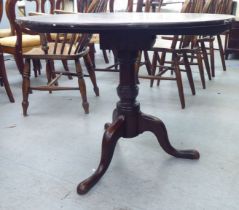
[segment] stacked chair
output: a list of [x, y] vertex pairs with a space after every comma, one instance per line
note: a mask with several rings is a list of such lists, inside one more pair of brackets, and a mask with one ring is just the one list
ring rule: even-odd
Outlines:
[[[83, 58], [87, 65], [86, 66], [91, 80], [93, 85], [96, 96], [100, 95], [99, 94], [99, 90], [96, 81], [94, 70], [92, 66], [89, 54], [89, 50], [88, 45], [90, 41], [92, 34], [61, 34], [56, 35], [55, 41], [48, 40], [49, 34], [40, 34], [42, 42], [41, 43], [42, 47], [34, 48], [30, 52], [23, 53], [23, 57], [25, 58], [25, 62], [23, 74], [23, 83], [22, 87], [23, 95], [23, 100], [22, 104], [23, 108], [23, 115], [26, 116], [27, 114], [29, 92], [33, 90], [47, 91], [72, 90], [80, 90], [82, 101], [82, 105], [85, 113], [89, 113], [89, 104], [87, 100], [86, 87], [84, 77], [79, 59]], [[47, 85], [39, 86], [30, 86], [30, 59], [41, 59], [46, 61], [46, 69], [48, 82]], [[54, 61], [57, 60], [66, 60], [64, 61], [73, 60], [75, 63], [76, 71], [75, 73], [67, 71], [55, 71]], [[78, 87], [64, 87], [59, 85], [58, 81], [61, 76], [70, 76], [76, 76], [78, 79]], [[109, 0], [92, 0], [87, 12], [103, 12]], [[21, 39], [21, 36], [18, 37]]]
[[[176, 81], [178, 89], [179, 96], [182, 108], [185, 109], [185, 102], [183, 86], [181, 72], [185, 71], [187, 75], [192, 94], [195, 95], [195, 88], [191, 69], [191, 65], [198, 65], [199, 69], [200, 76], [203, 88], [206, 88], [204, 75], [203, 60], [205, 63], [206, 69], [210, 79], [210, 70], [206, 52], [205, 48], [201, 48], [196, 40], [195, 36], [175, 36], [173, 37], [159, 37], [156, 42], [152, 49], [153, 53], [151, 75], [145, 76], [139, 75], [139, 78], [150, 79], [151, 81], [151, 87], [153, 86], [154, 80], [157, 80], [159, 86], [161, 80], [167, 80]], [[181, 12], [186, 13], [192, 12], [199, 8], [194, 6], [194, 1], [186, 0], [182, 8]], [[166, 61], [166, 55], [171, 53], [172, 57], [171, 61]], [[165, 73], [169, 71], [173, 72], [174, 74], [170, 76], [165, 76]], [[156, 68], [158, 67], [159, 72], [156, 75]], [[184, 69], [179, 68], [183, 64]], [[196, 62], [193, 61], [196, 59]], [[169, 63], [169, 65], [165, 64]]]
[[[205, 43], [207, 43], [209, 47], [207, 48], [210, 59], [210, 64], [212, 77], [215, 77], [215, 60], [214, 55], [215, 50], [219, 50], [221, 62], [222, 64], [223, 70], [226, 71], [226, 66], [224, 52], [223, 46], [221, 38], [221, 35], [217, 35], [216, 37], [212, 36], [208, 37], [203, 37], [204, 44]], [[205, 5], [205, 6], [201, 12], [203, 13], [222, 14], [231, 14], [232, 10], [232, 0], [206, 0]], [[228, 32], [228, 31], [223, 34], [224, 36], [225, 34], [225, 43], [227, 42]], [[214, 47], [214, 43], [215, 39], [216, 38], [218, 45], [218, 49]]]
[[[152, 65], [151, 70], [151, 75], [145, 76], [139, 75], [139, 78], [151, 79], [150, 85], [153, 86], [155, 80], [157, 80], [157, 85], [159, 85], [161, 80], [175, 80], [177, 84], [179, 96], [182, 108], [185, 108], [185, 103], [183, 87], [181, 76], [181, 72], [184, 71], [186, 72], [191, 90], [193, 95], [195, 95], [195, 90], [191, 68], [192, 65], [198, 65], [202, 86], [204, 90], [206, 87], [204, 73], [204, 65], [209, 80], [211, 80], [211, 76], [215, 77], [214, 41], [217, 40], [218, 42], [219, 50], [223, 68], [224, 72], [226, 70], [226, 66], [225, 62], [223, 49], [220, 35], [215, 36], [190, 36], [163, 36], [158, 38], [155, 45], [152, 49], [153, 53]], [[181, 12], [188, 13], [209, 13], [226, 14], [230, 13], [232, 5], [232, 0], [185, 0]], [[172, 56], [172, 60], [166, 60], [166, 55], [170, 53]], [[171, 76], [164, 76], [168, 70], [171, 71]], [[159, 71], [156, 73], [157, 66]], [[184, 65], [184, 69], [180, 68]]]

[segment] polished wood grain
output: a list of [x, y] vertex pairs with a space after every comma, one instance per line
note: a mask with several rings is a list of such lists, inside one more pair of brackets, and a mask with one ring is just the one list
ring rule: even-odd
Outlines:
[[109, 166], [112, 159], [115, 147], [119, 138], [133, 138], [146, 131], [152, 132], [156, 137], [160, 145], [166, 153], [178, 158], [195, 159], [199, 159], [199, 153], [194, 150], [177, 150], [170, 144], [164, 123], [158, 118], [144, 114], [140, 110], [140, 103], [136, 100], [139, 90], [135, 75], [135, 64], [139, 50], [143, 50], [150, 49], [153, 45], [157, 34], [189, 34], [193, 35], [204, 34], [210, 35], [220, 33], [229, 28], [233, 17], [231, 16], [192, 14], [140, 13], [116, 14], [109, 13], [107, 14], [84, 14], [66, 15], [20, 18], [18, 23], [30, 28], [39, 32], [89, 32], [100, 33], [100, 44], [102, 49], [113, 49], [117, 51], [120, 69], [119, 84], [117, 88], [117, 92], [120, 99], [113, 113], [113, 118], [112, 123], [107, 123], [105, 127], [105, 132], [103, 136], [101, 160], [97, 169], [90, 177], [79, 184], [76, 191], [80, 194], [85, 194], [97, 183], [104, 174]]

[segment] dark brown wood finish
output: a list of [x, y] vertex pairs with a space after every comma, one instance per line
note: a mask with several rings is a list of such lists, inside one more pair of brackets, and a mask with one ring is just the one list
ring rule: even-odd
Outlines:
[[0, 86], [4, 86], [5, 89], [8, 96], [10, 102], [15, 102], [12, 92], [10, 88], [10, 86], [8, 80], [5, 66], [4, 61], [4, 59], [1, 47], [0, 48]]
[[[87, 115], [89, 112], [89, 104], [87, 100], [86, 87], [83, 74], [81, 65], [79, 60], [83, 58], [96, 95], [99, 96], [99, 89], [97, 85], [94, 69], [89, 55], [89, 48], [87, 47], [91, 39], [91, 34], [86, 33], [82, 34], [76, 33], [54, 33], [54, 40], [50, 38], [52, 34], [48, 33], [40, 33], [41, 39], [41, 47], [36, 47], [29, 51], [23, 54], [23, 58], [25, 58], [25, 63], [23, 73], [23, 81], [22, 85], [23, 99], [22, 103], [23, 111], [23, 115], [27, 117], [27, 111], [29, 104], [29, 93], [33, 90], [47, 91], [52, 92], [52, 91], [69, 90], [80, 90], [82, 101], [82, 105]], [[30, 59], [37, 59], [46, 60], [46, 72], [48, 81], [47, 85], [39, 86], [34, 86], [30, 85]], [[89, 7], [87, 12], [92, 12], [99, 13], [104, 11], [104, 7], [108, 0], [93, 0]], [[66, 86], [60, 86], [58, 81], [62, 76], [76, 76], [78, 79], [78, 87]], [[54, 60], [62, 60], [65, 70], [63, 71], [56, 71], [54, 64]], [[69, 60], [75, 61], [76, 73], [72, 72], [66, 67]], [[23, 26], [22, 29], [26, 29]], [[21, 36], [17, 37], [20, 38]]]
[[[198, 65], [202, 84], [203, 88], [205, 88], [205, 82], [203, 66], [201, 52], [201, 48], [195, 43], [196, 36], [192, 36], [188, 35], [180, 36], [176, 35], [176, 36], [157, 38], [156, 43], [151, 50], [153, 51], [152, 68], [151, 75], [147, 76], [143, 75], [139, 75], [139, 78], [150, 79], [151, 81], [150, 87], [152, 87], [155, 79], [157, 82], [158, 87], [161, 80], [165, 80], [176, 81], [177, 86], [182, 109], [186, 108], [185, 107], [185, 101], [183, 85], [181, 74], [182, 71], [186, 72], [191, 90], [192, 94], [195, 95], [196, 93], [191, 69], [190, 65]], [[186, 0], [182, 6], [181, 13], [191, 13], [195, 11], [199, 5], [195, 1]], [[169, 70], [176, 73], [169, 76], [165, 76], [165, 73]], [[166, 60], [166, 54], [171, 54], [171, 60]], [[156, 73], [156, 69], [158, 66], [158, 73]], [[197, 2], [202, 2], [202, 0], [197, 0]], [[184, 65], [184, 69], [179, 66]], [[210, 74], [210, 68], [209, 71]]]
[[228, 59], [229, 55], [230, 54], [234, 53], [238, 55], [239, 53], [239, 19], [238, 19], [232, 24], [232, 28], [229, 33], [229, 36], [225, 50], [225, 58]]
[[143, 114], [140, 110], [140, 104], [136, 100], [138, 93], [138, 87], [136, 83], [135, 72], [135, 63], [138, 54], [138, 50], [147, 50], [151, 48], [155, 40], [155, 34], [182, 34], [182, 33], [194, 35], [203, 34], [217, 34], [229, 28], [232, 20], [232, 16], [205, 15], [199, 14], [176, 14], [176, 19], [174, 14], [152, 13], [145, 13], [115, 14], [112, 13], [108, 14], [88, 14], [66, 15], [22, 18], [18, 20], [18, 23], [28, 27], [39, 32], [70, 32], [87, 32], [100, 33], [101, 49], [113, 49], [117, 50], [120, 67], [120, 79], [117, 91], [120, 99], [113, 113], [113, 122], [106, 125], [106, 129], [103, 137], [101, 158], [99, 166], [93, 175], [79, 184], [76, 191], [80, 194], [85, 194], [96, 184], [106, 171], [111, 161], [117, 141], [120, 137], [127, 138], [133, 138], [146, 131], [150, 131], [154, 133], [164, 151], [173, 156], [178, 158], [195, 159], [199, 159], [199, 153], [194, 150], [177, 150], [173, 148], [169, 141], [165, 125], [161, 120], [155, 117]]
[[[224, 52], [221, 38], [220, 34], [218, 34], [214, 37], [215, 36], [208, 37], [204, 37], [204, 40], [202, 39], [198, 41], [208, 43], [208, 46], [210, 47], [207, 48], [210, 60], [210, 64], [211, 72], [212, 77], [215, 77], [215, 55], [214, 51], [217, 50], [219, 50], [222, 66], [224, 71], [226, 71], [226, 65], [224, 57]], [[204, 13], [219, 14], [231, 14], [232, 12], [232, 0], [205, 0], [205, 3], [203, 8], [200, 12]], [[228, 31], [226, 31], [221, 35], [226, 35], [225, 38], [225, 45], [226, 45], [228, 38]], [[215, 48], [214, 45], [214, 41], [217, 40], [218, 44], [218, 49]]]
[[53, 32], [62, 32], [66, 31], [73, 32], [99, 33], [103, 34], [110, 33], [119, 33], [124, 34], [125, 32], [130, 33], [135, 33], [160, 34], [167, 35], [174, 34], [179, 35], [183, 33], [185, 35], [195, 35], [199, 34], [204, 35], [213, 34], [211, 35], [217, 34], [230, 28], [234, 16], [228, 15], [206, 14], [198, 14], [160, 13], [117, 13], [89, 14], [84, 13], [80, 14], [47, 15], [39, 17], [22, 17], [18, 18], [17, 22], [32, 30], [39, 32], [45, 32], [50, 29]]
[[[6, 10], [6, 14], [10, 23], [11, 31], [12, 36], [15, 36], [16, 39], [9, 42], [3, 39], [2, 38], [0, 44], [4, 53], [12, 54], [14, 57], [17, 66], [20, 73], [22, 73], [23, 69], [23, 64], [22, 51], [25, 51], [32, 47], [32, 44], [30, 47], [30, 41], [23, 39], [22, 38], [23, 42], [18, 42], [16, 37], [19, 32], [19, 28], [16, 24], [15, 22], [16, 18], [16, 12], [17, 4], [18, 0], [6, 0], [5, 5]], [[39, 10], [39, 5], [37, 0], [29, 0], [35, 3], [35, 11], [38, 12]], [[22, 32], [29, 35], [35, 35], [35, 33], [31, 33], [28, 29]]]
[[[7, 94], [10, 101], [11, 102], [13, 103], [15, 101], [11, 90], [10, 87], [8, 80], [5, 66], [4, 62], [3, 51], [2, 53], [2, 49], [0, 46], [0, 86], [4, 86], [5, 89]], [[1, 22], [1, 21], [3, 13], [3, 0], [0, 0], [0, 24]]]

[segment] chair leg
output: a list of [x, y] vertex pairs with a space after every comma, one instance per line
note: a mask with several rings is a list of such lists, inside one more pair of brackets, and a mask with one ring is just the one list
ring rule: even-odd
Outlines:
[[112, 52], [114, 56], [114, 60], [115, 70], [118, 70], [119, 68], [119, 64], [117, 51], [116, 50], [112, 50]]
[[102, 50], [103, 55], [105, 63], [107, 63], [108, 65], [109, 61], [108, 57], [106, 51], [106, 50]]
[[10, 87], [7, 76], [6, 71], [6, 69], [4, 63], [4, 59], [2, 54], [0, 54], [0, 76], [2, 79], [2, 83], [5, 89], [9, 99], [11, 103], [14, 103], [15, 101], [11, 90]]
[[191, 68], [189, 62], [188, 57], [186, 53], [183, 53], [183, 58], [186, 71], [186, 72], [188, 79], [191, 90], [193, 95], [195, 95], [195, 89], [192, 73]]
[[[51, 82], [52, 78], [52, 73], [51, 69], [50, 60], [46, 60], [46, 70], [47, 80], [47, 84], [49, 84]], [[49, 89], [49, 93], [52, 93], [51, 89], [50, 91]]]
[[41, 69], [40, 60], [36, 59], [38, 60], [34, 59], [32, 60], [33, 66], [34, 76], [36, 77], [41, 74]]
[[[70, 72], [69, 68], [68, 67], [67, 60], [62, 60], [62, 62], [64, 69], [66, 72]], [[70, 75], [68, 75], [68, 79], [72, 80], [74, 78]]]
[[22, 100], [23, 114], [25, 116], [27, 116], [27, 111], [29, 104], [28, 100], [30, 85], [30, 59], [26, 59], [23, 71], [23, 81], [22, 86], [23, 102]]
[[[173, 62], [175, 58], [174, 59], [174, 54], [172, 52], [171, 59], [172, 62], [171, 65], [172, 68], [174, 64], [173, 63]], [[173, 75], [174, 71], [172, 69], [171, 71], [171, 75]]]
[[226, 33], [225, 38], [224, 48], [225, 60], [229, 60], [228, 59], [229, 54], [227, 50], [226, 51], [228, 44], [229, 35], [230, 34]]
[[200, 41], [201, 47], [203, 57], [204, 65], [205, 63], [206, 70], [209, 80], [211, 80], [211, 72], [209, 62], [206, 48], [204, 42], [202, 41], [201, 43]]
[[[154, 76], [155, 76], [156, 69], [157, 65], [157, 56], [158, 52], [154, 51], [153, 55], [152, 64], [152, 70], [151, 75]], [[150, 82], [150, 87], [153, 87], [154, 79], [151, 79]]]
[[197, 60], [200, 76], [203, 89], [207, 88], [206, 87], [205, 81], [204, 70], [203, 65], [202, 56], [200, 52], [197, 52]]
[[[51, 80], [55, 78], [56, 78], [55, 68], [54, 61], [52, 60], [49, 61], [50, 66], [51, 76]], [[56, 81], [55, 83], [56, 87], [58, 85], [58, 81]]]
[[93, 66], [94, 67], [96, 67], [95, 60], [95, 54], [96, 50], [95, 49], [95, 45], [92, 43], [90, 43], [89, 46], [89, 55], [91, 59]]
[[95, 73], [93, 65], [90, 57], [89, 54], [87, 54], [83, 57], [85, 64], [86, 68], [89, 74], [91, 81], [92, 82], [94, 91], [96, 96], [99, 96], [99, 89], [97, 85]]
[[139, 83], [139, 79], [138, 78], [140, 66], [141, 61], [142, 57], [142, 51], [140, 51], [142, 50], [138, 51], [138, 55], [135, 63], [135, 76], [137, 83], [138, 85]]
[[217, 39], [219, 48], [220, 55], [223, 68], [224, 71], [226, 71], [226, 65], [224, 56], [224, 52], [222, 44], [221, 36], [219, 35], [217, 35]]
[[144, 50], [143, 53], [144, 51], [144, 55], [145, 63], [148, 75], [151, 75], [152, 67], [151, 63], [149, 58], [148, 51]]
[[173, 63], [175, 71], [176, 81], [177, 83], [179, 96], [181, 104], [182, 109], [186, 108], [185, 107], [185, 101], [184, 96], [183, 85], [182, 81], [181, 72], [179, 66], [177, 55], [172, 56], [174, 57], [174, 61]]
[[[56, 76], [54, 62], [53, 60], [49, 60], [48, 63], [48, 70], [49, 72], [48, 85], [51, 81], [52, 83], [52, 80], [56, 78]], [[54, 83], [55, 86], [58, 86], [58, 81], [57, 79]], [[51, 89], [49, 92], [50, 93], [52, 93]]]
[[83, 75], [82, 69], [80, 63], [78, 59], [76, 59], [75, 62], [76, 67], [76, 71], [78, 79], [79, 88], [82, 99], [82, 105], [86, 114], [90, 113], [89, 112], [89, 103], [87, 102], [86, 87]]
[[18, 69], [21, 75], [23, 73], [24, 63], [23, 59], [21, 54], [17, 53], [18, 54], [14, 54], [14, 58]]
[[212, 77], [215, 77], [215, 66], [214, 51], [214, 45], [212, 40], [210, 43], [209, 41], [210, 59], [211, 69]]
[[39, 68], [39, 73], [38, 71], [39, 75], [41, 75], [41, 70], [42, 68], [41, 61], [42, 60], [38, 59], [36, 61]]
[[[159, 64], [160, 66], [164, 66], [166, 57], [166, 52], [162, 52], [161, 57], [160, 59], [159, 54], [157, 54], [157, 59], [159, 60]], [[157, 81], [157, 86], [161, 85], [160, 84], [160, 80]], [[161, 69], [163, 68], [159, 67], [159, 72], [163, 70]]]

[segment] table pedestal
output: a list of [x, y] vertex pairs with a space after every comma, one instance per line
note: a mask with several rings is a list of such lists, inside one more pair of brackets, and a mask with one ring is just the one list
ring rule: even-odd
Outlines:
[[105, 124], [105, 132], [103, 136], [102, 147], [102, 151], [100, 163], [95, 173], [79, 184], [77, 188], [78, 194], [85, 194], [96, 184], [106, 171], [112, 159], [116, 144], [120, 137], [127, 138], [133, 138], [146, 131], [150, 131], [155, 134], [160, 145], [166, 153], [178, 158], [195, 159], [199, 159], [199, 153], [194, 150], [176, 150], [170, 143], [168, 137], [166, 128], [163, 122], [159, 118], [144, 114], [140, 110], [140, 105], [136, 100], [138, 93], [138, 85], [137, 87], [134, 68], [139, 49], [149, 49], [152, 45], [156, 37], [151, 35], [142, 36], [131, 34], [126, 37], [117, 33], [113, 35], [107, 34], [101, 37], [101, 47], [115, 49], [118, 51], [118, 57], [120, 65], [120, 82], [117, 90], [120, 100], [117, 104], [117, 106], [113, 113], [113, 122]]

